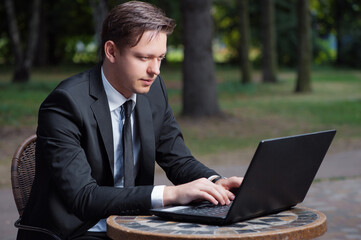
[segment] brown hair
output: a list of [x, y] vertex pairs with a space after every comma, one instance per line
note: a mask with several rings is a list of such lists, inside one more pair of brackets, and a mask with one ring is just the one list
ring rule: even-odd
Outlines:
[[150, 31], [163, 32], [170, 35], [173, 31], [176, 24], [174, 20], [166, 16], [163, 10], [149, 3], [138, 1], [129, 1], [113, 8], [109, 13], [103, 23], [101, 37], [102, 48], [101, 49], [103, 59], [104, 57], [104, 45], [106, 41], [111, 40], [115, 43], [117, 47], [121, 49], [125, 47], [133, 47], [137, 45], [145, 31]]

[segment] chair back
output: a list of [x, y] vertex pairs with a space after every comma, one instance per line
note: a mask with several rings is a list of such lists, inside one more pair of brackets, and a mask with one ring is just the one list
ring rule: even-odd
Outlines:
[[21, 217], [28, 201], [34, 178], [35, 174], [35, 157], [36, 135], [33, 135], [24, 140], [24, 141], [17, 149], [13, 156], [12, 160], [11, 171], [11, 175], [12, 189], [17, 208], [20, 216]]

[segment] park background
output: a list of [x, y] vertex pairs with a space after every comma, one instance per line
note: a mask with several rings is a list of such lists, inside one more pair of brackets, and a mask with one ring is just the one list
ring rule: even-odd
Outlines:
[[[164, 9], [168, 16], [176, 20], [178, 26], [168, 40], [168, 53], [160, 71], [168, 90], [169, 102], [180, 125], [187, 145], [198, 159], [206, 164], [220, 168], [249, 163], [259, 141], [263, 139], [337, 128], [337, 134], [328, 154], [361, 150], [361, 1], [355, 0], [212, 0], [154, 0], [148, 1]], [[112, 7], [124, 1], [108, 0], [65, 0], [49, 1], [33, 0], [29, 1], [5, 0], [0, 3], [0, 189], [10, 189], [10, 168], [12, 154], [24, 138], [36, 132], [37, 112], [41, 103], [60, 81], [72, 75], [89, 68], [99, 61], [99, 38], [102, 19]], [[344, 176], [338, 176], [336, 180], [343, 180]]]

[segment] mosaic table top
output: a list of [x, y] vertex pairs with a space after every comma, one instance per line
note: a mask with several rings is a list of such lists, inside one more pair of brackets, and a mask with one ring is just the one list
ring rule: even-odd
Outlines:
[[202, 224], [180, 222], [168, 221], [155, 216], [110, 216], [107, 220], [108, 229], [107, 233], [109, 237], [115, 240], [122, 239], [127, 239], [131, 240], [136, 239], [145, 239], [149, 240], [156, 239], [227, 239], [308, 239], [317, 237], [325, 233], [327, 228], [326, 223], [326, 216], [322, 213], [312, 209], [301, 207], [295, 207], [295, 208], [275, 214], [236, 223], [231, 225], [221, 226], [206, 225]]

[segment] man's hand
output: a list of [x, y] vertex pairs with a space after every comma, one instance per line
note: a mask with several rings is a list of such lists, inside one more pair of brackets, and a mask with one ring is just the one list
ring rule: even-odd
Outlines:
[[234, 188], [239, 188], [243, 180], [243, 178], [241, 177], [234, 177], [236, 176], [224, 179], [219, 179], [216, 183], [217, 185], [221, 185], [224, 189], [229, 190], [236, 189]]
[[193, 201], [197, 201], [206, 200], [214, 204], [222, 204], [220, 205], [230, 204], [230, 201], [234, 199], [234, 194], [228, 190], [239, 187], [243, 179], [238, 177], [233, 177], [231, 178], [218, 180], [215, 184], [205, 178], [202, 178], [185, 184], [174, 186], [166, 186], [164, 190], [163, 200], [164, 206], [171, 205], [184, 205], [189, 203]]

